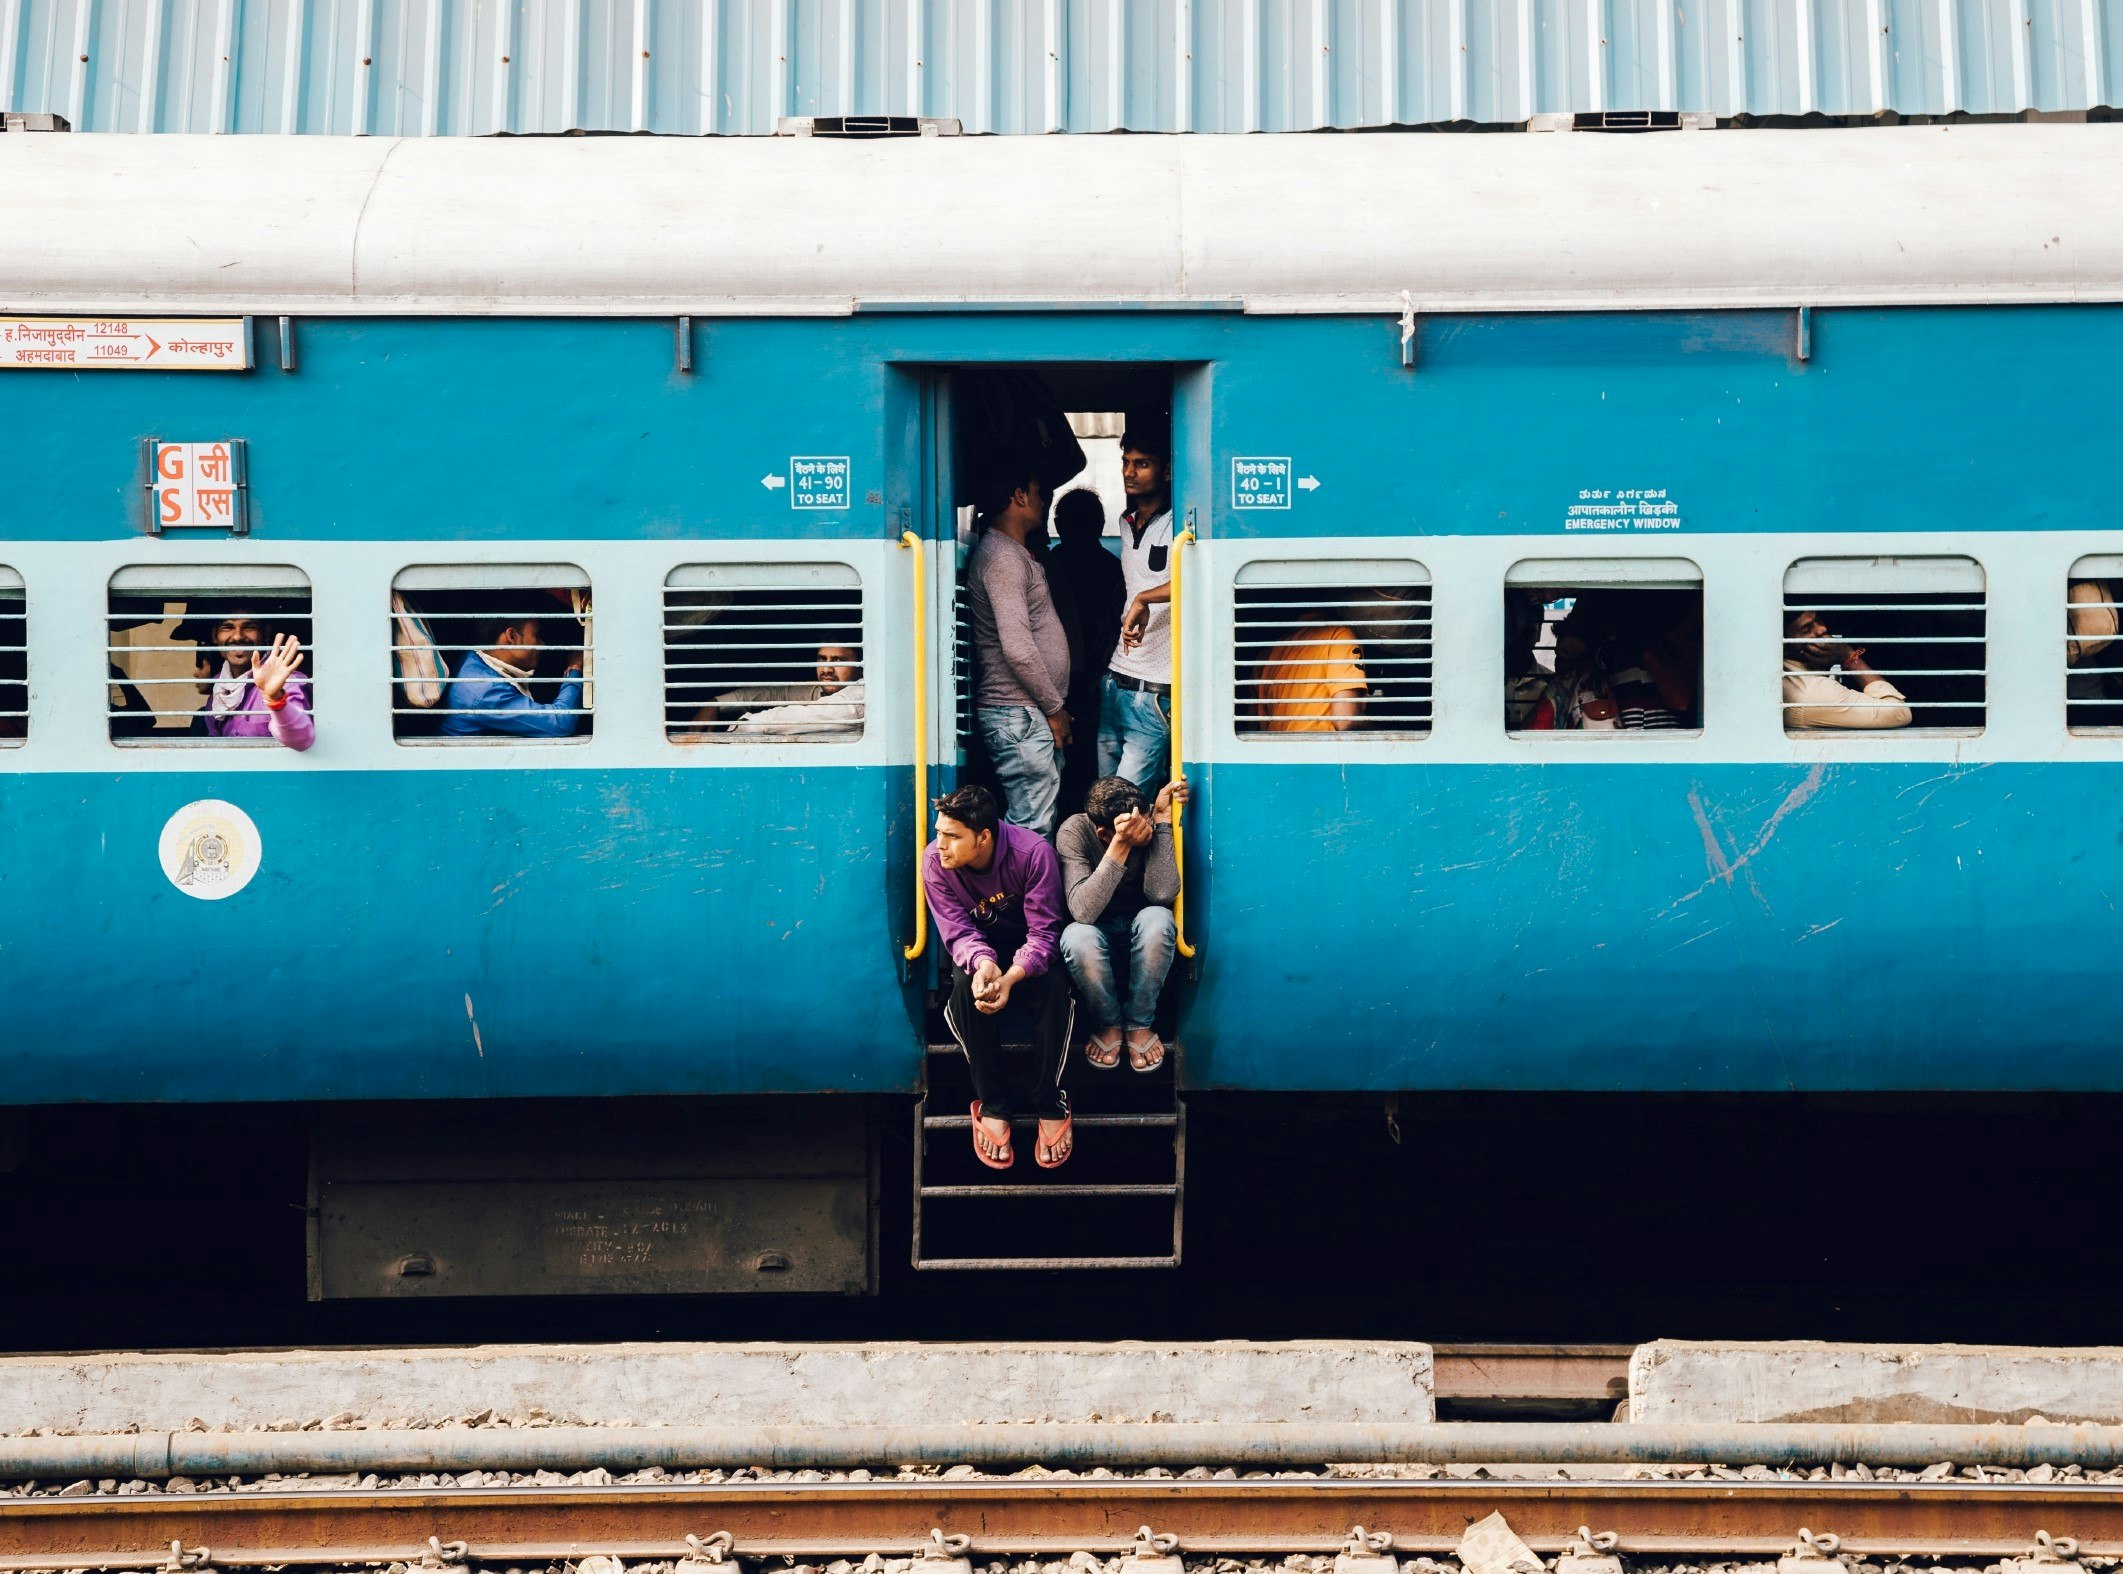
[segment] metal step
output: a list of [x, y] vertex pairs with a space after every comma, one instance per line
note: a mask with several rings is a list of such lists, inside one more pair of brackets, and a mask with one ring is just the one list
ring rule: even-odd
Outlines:
[[1000, 1259], [968, 1258], [941, 1258], [919, 1259], [913, 1264], [919, 1271], [935, 1271], [1052, 1270], [1083, 1269], [1099, 1270], [1172, 1269], [1181, 1265], [1177, 1255], [1158, 1257], [1047, 1257]]
[[[1080, 1114], [1072, 1116], [1076, 1127], [1083, 1128], [1144, 1127], [1174, 1127], [1180, 1118], [1174, 1114]], [[973, 1120], [969, 1115], [922, 1116], [923, 1130], [969, 1130]], [[1011, 1126], [1020, 1128], [1036, 1125], [1038, 1120], [1036, 1114], [1011, 1117]]]
[[1099, 1184], [1034, 1183], [1013, 1185], [923, 1186], [918, 1194], [924, 1197], [962, 1198], [981, 1197], [1016, 1198], [1084, 1197], [1093, 1196], [1177, 1196], [1179, 1188], [1176, 1184], [1128, 1183]]
[[[1078, 1113], [1074, 1125], [1088, 1131], [1113, 1129], [1171, 1133], [1171, 1177], [1102, 1181], [1043, 1181], [1035, 1169], [1024, 1178], [949, 1184], [929, 1183], [931, 1133], [971, 1131], [971, 1113], [930, 1114], [931, 1098], [946, 1098], [963, 1111], [962, 1093], [938, 1090], [927, 1069], [934, 1057], [961, 1055], [955, 1042], [931, 1043], [924, 1067], [924, 1090], [915, 1110], [912, 1265], [917, 1271], [1090, 1270], [1176, 1269], [1181, 1264], [1185, 1174], [1185, 1113], [1179, 1090], [1179, 1044], [1168, 1044], [1165, 1065], [1155, 1074], [1105, 1080], [1101, 1071], [1075, 1090], [1080, 1098], [1096, 1101], [1120, 1094], [1120, 1103], [1154, 1106], [1125, 1113]], [[924, 1255], [924, 1207], [941, 1204], [933, 1224], [947, 1242], [978, 1219], [997, 1218], [996, 1233], [1028, 1252], [1018, 1256]], [[1163, 1142], [1152, 1138], [1146, 1148], [1138, 1142], [1108, 1149], [1107, 1172], [1160, 1174]], [[968, 1211], [1027, 1199], [1070, 1199], [1087, 1211], [1082, 1214], [1011, 1213], [1007, 1224], [998, 1216]], [[1161, 1199], [1171, 1202], [1170, 1254], [1140, 1251], [1140, 1246], [1156, 1244], [1164, 1229], [1142, 1211]], [[1055, 1232], [1051, 1246], [1109, 1245], [1108, 1252], [1042, 1250], [1041, 1231]], [[963, 1173], [973, 1155], [944, 1148], [948, 1165]], [[1036, 1127], [1036, 1114], [1012, 1118], [1013, 1128]], [[1136, 1251], [1111, 1251], [1109, 1246], [1135, 1246]], [[1095, 1210], [1108, 1206], [1122, 1211], [1102, 1215]], [[1030, 1045], [1005, 1045], [1029, 1052]]]

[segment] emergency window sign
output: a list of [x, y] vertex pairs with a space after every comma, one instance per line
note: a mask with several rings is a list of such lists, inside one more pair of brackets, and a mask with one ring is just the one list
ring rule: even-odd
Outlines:
[[149, 446], [151, 464], [149, 529], [151, 534], [173, 529], [217, 529], [240, 535], [248, 533], [246, 455], [243, 439], [188, 442], [152, 441]]

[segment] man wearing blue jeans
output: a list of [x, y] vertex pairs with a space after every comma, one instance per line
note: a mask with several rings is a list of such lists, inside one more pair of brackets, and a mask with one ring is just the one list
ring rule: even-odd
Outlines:
[[[1101, 1070], [1115, 1067], [1125, 1046], [1132, 1069], [1147, 1073], [1163, 1063], [1165, 1048], [1154, 1027], [1157, 1003], [1176, 949], [1177, 925], [1172, 908], [1180, 889], [1171, 824], [1173, 803], [1186, 800], [1186, 783], [1177, 779], [1163, 786], [1152, 805], [1131, 780], [1109, 775], [1092, 784], [1084, 811], [1064, 823], [1057, 839], [1065, 901], [1072, 921], [1062, 932], [1060, 951], [1094, 1029], [1084, 1049], [1086, 1061]], [[1116, 961], [1125, 960], [1127, 977], [1124, 990], [1115, 971]]]
[[1063, 749], [1071, 742], [1071, 720], [1065, 705], [1070, 673], [1068, 634], [1054, 606], [1042, 562], [1028, 549], [1028, 537], [1043, 531], [1050, 500], [1049, 489], [1027, 468], [1023, 473], [1005, 470], [989, 483], [977, 509], [983, 528], [967, 564], [967, 603], [976, 656], [975, 718], [1007, 802], [1006, 822], [1049, 836], [1057, 818]]
[[1147, 792], [1167, 774], [1172, 657], [1170, 638], [1170, 584], [1173, 537], [1168, 438], [1136, 423], [1122, 437], [1122, 481], [1130, 506], [1121, 516], [1120, 556], [1128, 602], [1124, 608], [1119, 640], [1105, 675], [1098, 732], [1100, 774], [1126, 777]]

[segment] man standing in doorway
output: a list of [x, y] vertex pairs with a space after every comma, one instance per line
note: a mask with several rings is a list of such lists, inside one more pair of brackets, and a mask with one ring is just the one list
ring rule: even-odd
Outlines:
[[1070, 675], [1069, 637], [1054, 604], [1042, 562], [1028, 548], [1028, 540], [1042, 540], [1050, 501], [1049, 488], [1027, 467], [1001, 470], [990, 482], [977, 506], [983, 528], [967, 563], [967, 602], [977, 661], [976, 720], [1007, 803], [1007, 823], [1050, 837], [1056, 825], [1063, 751], [1072, 741], [1066, 698]]
[[1098, 735], [1099, 774], [1125, 777], [1150, 792], [1164, 782], [1170, 733], [1169, 712], [1173, 660], [1170, 638], [1170, 583], [1173, 536], [1168, 438], [1137, 423], [1122, 438], [1122, 480], [1129, 507], [1121, 516], [1120, 555], [1128, 601], [1123, 612], [1119, 639], [1104, 680]]

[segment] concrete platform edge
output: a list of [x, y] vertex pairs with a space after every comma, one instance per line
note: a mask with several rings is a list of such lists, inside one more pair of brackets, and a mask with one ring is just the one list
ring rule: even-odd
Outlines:
[[81, 1432], [184, 1429], [196, 1419], [209, 1428], [297, 1427], [343, 1415], [368, 1423], [459, 1420], [490, 1410], [510, 1418], [609, 1426], [840, 1426], [1051, 1421], [1424, 1423], [1435, 1419], [1432, 1352], [1426, 1344], [1345, 1341], [1128, 1343], [627, 1344], [24, 1356], [0, 1359], [0, 1435], [35, 1428]]
[[1638, 1347], [1630, 1361], [1628, 1418], [1644, 1424], [1813, 1423], [2023, 1424], [2036, 1417], [2055, 1422], [2123, 1423], [2123, 1347], [2058, 1348], [1962, 1345], [1890, 1345], [1801, 1341], [1729, 1343], [1663, 1340]]

